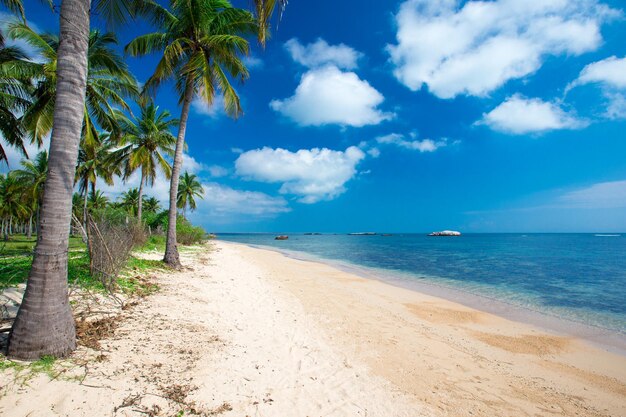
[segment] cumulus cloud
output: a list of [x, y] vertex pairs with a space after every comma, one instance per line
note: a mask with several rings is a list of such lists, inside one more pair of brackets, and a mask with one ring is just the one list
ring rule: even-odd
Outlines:
[[537, 133], [561, 129], [577, 129], [585, 127], [589, 123], [578, 119], [572, 115], [567, 113], [555, 103], [545, 102], [538, 98], [532, 99], [528, 99], [518, 95], [513, 95], [488, 113], [484, 114], [483, 117], [477, 124], [483, 124], [488, 126], [492, 129], [500, 132], [521, 135], [519, 134]]
[[212, 216], [223, 217], [231, 217], [238, 214], [248, 215], [252, 215], [256, 217], [272, 217], [278, 214], [291, 211], [283, 197], [273, 197], [261, 192], [240, 190], [235, 189], [213, 182], [208, 183], [203, 183], [204, 195], [204, 199], [199, 201], [195, 216], [197, 218], [208, 218], [209, 221]]
[[324, 40], [320, 38], [316, 42], [305, 45], [301, 44], [295, 37], [286, 42], [284, 46], [294, 61], [306, 67], [311, 68], [329, 65], [333, 65], [339, 68], [351, 70], [356, 68], [358, 59], [363, 55], [354, 49], [342, 43], [338, 45], [330, 45]]
[[607, 101], [607, 108], [604, 116], [610, 119], [619, 119], [626, 118], [626, 57], [622, 58], [612, 56], [603, 60], [591, 63], [585, 66], [577, 79], [568, 85], [567, 90], [578, 86], [592, 83], [601, 85], [604, 96]]
[[416, 91], [427, 85], [430, 91], [439, 98], [452, 98], [460, 94], [484, 96], [510, 80], [524, 77], [538, 70], [546, 56], [564, 54], [577, 55], [597, 49], [602, 41], [600, 27], [606, 20], [619, 16], [620, 12], [601, 4], [596, 0], [582, 0], [514, 1], [508, 0], [463, 2], [456, 0], [407, 0], [401, 6], [396, 16], [397, 30], [397, 44], [388, 46], [391, 62], [395, 65], [394, 74], [398, 80], [412, 90]]
[[206, 169], [212, 177], [216, 178], [223, 177], [227, 175], [228, 175], [229, 171], [227, 168], [217, 165], [212, 165], [207, 167], [206, 168]]
[[[387, 135], [381, 136], [375, 139], [380, 144], [391, 144], [405, 149], [414, 150], [424, 153], [425, 152], [433, 152], [442, 147], [447, 145], [447, 139], [442, 139], [435, 141], [431, 139], [415, 140], [408, 140], [404, 135], [396, 133], [392, 133]], [[416, 135], [409, 135], [413, 137]]]
[[245, 179], [271, 183], [281, 183], [280, 194], [292, 194], [298, 196], [300, 202], [309, 204], [324, 200], [332, 200], [346, 191], [345, 184], [357, 174], [357, 166], [365, 157], [365, 153], [357, 147], [352, 146], [343, 151], [337, 151], [324, 148], [303, 149], [293, 152], [280, 148], [274, 149], [267, 147], [245, 152], [235, 161], [236, 173]]
[[343, 72], [333, 65], [322, 68], [310, 70], [303, 75], [293, 96], [282, 100], [274, 100], [269, 104], [272, 109], [291, 119], [301, 126], [320, 126], [330, 124], [336, 124], [346, 126], [361, 127], [367, 125], [373, 125], [392, 118], [393, 114], [381, 111], [377, 108], [384, 100], [383, 95], [374, 88], [366, 81], [361, 79], [353, 72]]
[[626, 89], [626, 57], [620, 59], [615, 56], [612, 56], [603, 60], [591, 63], [585, 66], [577, 79], [573, 84], [576, 85], [580, 85], [590, 83], [601, 83], [613, 87], [621, 89]]

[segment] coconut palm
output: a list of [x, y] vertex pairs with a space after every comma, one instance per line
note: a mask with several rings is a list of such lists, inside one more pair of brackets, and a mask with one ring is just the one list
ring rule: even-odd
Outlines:
[[158, 199], [154, 197], [146, 197], [143, 203], [143, 207], [146, 212], [151, 213], [155, 213], [160, 210], [161, 207]]
[[33, 214], [36, 214], [37, 221], [36, 223], [38, 228], [39, 210], [43, 196], [44, 184], [47, 176], [48, 166], [48, 152], [44, 150], [38, 153], [34, 160], [25, 160], [21, 161], [22, 169], [14, 171], [21, 184], [25, 188], [29, 211], [29, 220], [28, 237], [31, 238], [32, 228], [32, 222]]
[[76, 348], [75, 324], [69, 304], [67, 285], [67, 266], [73, 190], [79, 143], [82, 135], [88, 73], [88, 60], [90, 13], [95, 13], [108, 21], [123, 21], [130, 15], [137, 0], [62, 0], [60, 8], [59, 40], [56, 63], [55, 106], [50, 118], [52, 130], [49, 154], [49, 171], [44, 188], [44, 194], [40, 211], [40, 229], [24, 297], [9, 336], [7, 351], [8, 355], [20, 359], [37, 359], [44, 355], [65, 356]]
[[246, 10], [235, 8], [226, 0], [192, 0], [184, 1], [172, 0], [171, 11], [152, 1], [145, 2], [142, 12], [161, 28], [159, 32], [142, 35], [130, 42], [126, 47], [126, 52], [133, 56], [140, 56], [158, 52], [163, 53], [154, 73], [147, 81], [144, 87], [146, 91], [153, 92], [166, 80], [175, 79], [182, 109], [170, 184], [169, 220], [164, 261], [174, 267], [181, 267], [176, 244], [176, 205], [179, 175], [181, 171], [183, 150], [185, 142], [185, 133], [191, 102], [198, 93], [206, 104], [212, 105], [217, 89], [223, 94], [225, 110], [230, 115], [237, 118], [242, 112], [239, 98], [227, 74], [236, 79], [242, 81], [248, 77], [248, 72], [240, 57], [248, 53], [249, 45], [245, 36], [258, 33], [259, 28], [258, 23], [252, 14]]
[[[30, 104], [30, 92], [32, 88], [28, 74], [31, 71], [25, 71], [29, 66], [26, 54], [19, 48], [6, 46], [3, 34], [0, 31], [0, 132], [6, 143], [18, 149], [23, 155], [27, 156], [23, 141], [23, 129], [19, 119], [16, 114], [24, 112]], [[8, 164], [6, 152], [0, 142], [0, 162], [4, 161]]]
[[[8, 339], [7, 355], [21, 359], [35, 359], [44, 355], [65, 356], [76, 348], [75, 328], [67, 293], [67, 258], [72, 207], [72, 187], [83, 123], [84, 109], [87, 78], [87, 58], [90, 17], [91, 10], [109, 22], [124, 22], [141, 4], [141, 0], [62, 0], [60, 10], [60, 42], [57, 65], [57, 84], [49, 160], [50, 172], [45, 184], [40, 221], [47, 226], [40, 230], [25, 294]], [[259, 21], [263, 30], [269, 23], [274, 4], [283, 4], [286, 0], [253, 0], [261, 14]], [[170, 200], [176, 197], [170, 191]]]
[[159, 108], [152, 102], [146, 102], [141, 107], [141, 116], [131, 119], [120, 117], [120, 125], [122, 130], [121, 145], [127, 145], [120, 149], [119, 153], [123, 160], [124, 179], [128, 179], [135, 171], [140, 170], [140, 178], [137, 213], [138, 220], [142, 219], [142, 206], [144, 185], [153, 185], [159, 171], [163, 172], [168, 180], [171, 175], [171, 167], [164, 155], [173, 156], [176, 139], [169, 129], [178, 126], [178, 119], [172, 119], [169, 110], [159, 112]]
[[125, 210], [132, 215], [136, 215], [138, 207], [139, 196], [139, 192], [137, 188], [132, 188], [122, 194], [119, 199], [119, 206]]
[[78, 163], [75, 175], [75, 179], [79, 186], [79, 190], [83, 195], [83, 221], [86, 225], [89, 189], [91, 187], [91, 193], [96, 192], [96, 184], [99, 177], [103, 179], [107, 185], [114, 185], [113, 176], [121, 174], [121, 170], [116, 162], [114, 150], [114, 145], [110, 143], [108, 133], [102, 134], [95, 134], [92, 140], [83, 139], [80, 146], [78, 158]]
[[98, 210], [105, 209], [109, 202], [108, 196], [107, 198], [102, 191], [98, 190], [94, 192], [92, 191], [89, 196], [89, 205], [91, 209]]
[[196, 197], [203, 199], [204, 191], [201, 183], [197, 179], [197, 175], [185, 172], [180, 178], [177, 195], [177, 207], [183, 209], [183, 217], [186, 217], [186, 208], [188, 207], [193, 211], [197, 208], [195, 198]]
[[[116, 113], [112, 108], [116, 106], [128, 110], [130, 109], [124, 98], [138, 95], [137, 83], [120, 55], [112, 49], [118, 43], [114, 33], [92, 30], [89, 35], [88, 54], [88, 70], [84, 114], [83, 140], [95, 143], [97, 135], [96, 124], [109, 131], [117, 131]], [[15, 39], [21, 39], [34, 47], [43, 58], [43, 63], [33, 63], [31, 69], [33, 77], [39, 81], [33, 94], [35, 98], [33, 104], [27, 109], [22, 118], [22, 122], [31, 139], [39, 143], [52, 129], [52, 119], [55, 103], [57, 75], [56, 70], [58, 58], [59, 38], [51, 34], [39, 34], [22, 22], [9, 25], [9, 35]]]
[[27, 205], [24, 204], [22, 197], [23, 188], [21, 183], [15, 172], [10, 172], [5, 175], [0, 175], [0, 217], [4, 226], [5, 240], [11, 232], [14, 219], [24, 216], [28, 213]]

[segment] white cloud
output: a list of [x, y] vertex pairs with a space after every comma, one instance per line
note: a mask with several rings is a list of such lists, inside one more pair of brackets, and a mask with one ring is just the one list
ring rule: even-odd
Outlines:
[[192, 102], [192, 107], [195, 112], [199, 114], [208, 116], [212, 118], [217, 118], [225, 114], [224, 105], [224, 97], [220, 94], [216, 94], [214, 98], [213, 103], [209, 106], [204, 99], [199, 96], [195, 97]]
[[585, 66], [577, 79], [568, 85], [566, 91], [577, 86], [593, 83], [601, 84], [604, 97], [607, 101], [607, 108], [604, 116], [610, 119], [621, 119], [626, 118], [626, 57], [622, 58], [612, 56], [603, 60], [591, 63]]
[[244, 191], [231, 188], [226, 186], [211, 182], [212, 183], [203, 183], [204, 193], [204, 199], [199, 201], [195, 216], [209, 220], [214, 216], [223, 217], [230, 217], [234, 215], [253, 215], [257, 217], [272, 217], [278, 214], [291, 211], [283, 197], [273, 197], [261, 192], [253, 191]]
[[564, 54], [577, 55], [597, 49], [602, 41], [600, 26], [608, 19], [619, 16], [619, 12], [601, 4], [595, 0], [557, 0], [525, 1], [509, 0], [460, 2], [456, 0], [407, 0], [402, 4], [396, 17], [397, 29], [397, 45], [388, 45], [391, 61], [395, 66], [394, 74], [400, 82], [416, 92], [425, 84], [433, 94], [441, 98], [452, 98], [460, 94], [484, 96], [510, 80], [524, 77], [538, 70], [546, 56]]
[[280, 194], [292, 194], [300, 197], [299, 201], [303, 203], [313, 203], [324, 200], [332, 200], [347, 190], [344, 185], [358, 173], [356, 167], [365, 157], [365, 153], [357, 147], [352, 146], [343, 151], [337, 151], [324, 148], [303, 149], [293, 152], [280, 148], [274, 149], [267, 147], [245, 152], [235, 161], [236, 173], [245, 179], [271, 183], [282, 183]]
[[[15, 15], [5, 12], [0, 11], [0, 29], [5, 36], [5, 41], [7, 46], [16, 46], [26, 53], [30, 60], [41, 63], [45, 61], [42, 56], [38, 54], [38, 50], [27, 42], [21, 39], [13, 40], [6, 37], [6, 33], [10, 24], [13, 23], [22, 23], [22, 21]], [[37, 33], [41, 33], [40, 29], [36, 24], [29, 20], [27, 20], [28, 26]]]
[[209, 168], [205, 164], [198, 162], [195, 158], [191, 156], [186, 153], [183, 153], [183, 157], [182, 172], [186, 171], [190, 173], [194, 173], [196, 174], [203, 171], [205, 171]]
[[378, 110], [378, 106], [384, 101], [384, 97], [366, 81], [360, 79], [354, 72], [343, 72], [333, 65], [322, 68], [310, 70], [303, 75], [294, 95], [283, 100], [273, 100], [270, 104], [271, 108], [296, 122], [302, 126], [319, 126], [329, 124], [358, 127], [377, 124], [385, 120], [390, 119], [395, 115]]
[[338, 45], [330, 45], [324, 40], [320, 38], [316, 42], [305, 45], [301, 44], [295, 37], [286, 42], [284, 46], [294, 61], [306, 67], [311, 68], [329, 65], [333, 65], [339, 68], [351, 70], [358, 66], [357, 60], [363, 55], [361, 53], [343, 43]]
[[216, 178], [223, 177], [227, 175], [228, 175], [229, 171], [228, 169], [218, 165], [212, 165], [207, 167], [206, 168], [206, 169], [212, 177]]
[[392, 144], [410, 150], [416, 150], [420, 152], [433, 152], [438, 149], [447, 145], [447, 139], [442, 139], [435, 141], [431, 139], [415, 140], [407, 140], [403, 134], [392, 133], [387, 135], [381, 136], [375, 139], [380, 144]]
[[605, 92], [605, 96], [608, 100], [608, 104], [605, 116], [610, 119], [626, 119], [626, 94], [622, 93], [613, 93]]
[[250, 55], [243, 58], [243, 62], [244, 64], [249, 70], [254, 69], [259, 69], [264, 67], [264, 63], [263, 60], [257, 57]]
[[483, 115], [483, 119], [475, 124], [484, 124], [497, 131], [512, 134], [520, 134], [537, 133], [561, 129], [577, 129], [585, 127], [589, 123], [578, 119], [572, 115], [567, 113], [556, 104], [542, 101], [541, 99], [527, 99], [519, 95], [513, 95], [488, 113]]
[[[3, 136], [0, 133], [0, 141], [7, 157], [7, 161], [0, 162], [0, 172], [7, 172], [10, 170], [21, 169], [21, 161], [25, 159], [22, 153], [16, 148], [10, 145], [5, 141]], [[43, 144], [41, 148], [34, 143], [30, 143], [27, 139], [24, 144], [27, 154], [32, 161], [40, 151], [49, 149], [50, 141], [50, 135], [45, 136], [43, 139]]]
[[574, 81], [573, 85], [580, 85], [590, 83], [601, 83], [613, 87], [622, 89], [626, 88], [626, 57], [619, 59], [614, 56], [589, 64], [584, 67], [576, 81]]
[[616, 181], [597, 183], [588, 187], [568, 192], [557, 198], [557, 203], [566, 207], [575, 208], [622, 208], [626, 207], [626, 179], [620, 181]]

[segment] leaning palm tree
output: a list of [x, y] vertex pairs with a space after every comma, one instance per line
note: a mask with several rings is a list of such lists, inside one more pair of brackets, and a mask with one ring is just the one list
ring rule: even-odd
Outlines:
[[152, 1], [145, 2], [142, 12], [153, 20], [160, 28], [159, 32], [139, 36], [126, 46], [126, 52], [133, 56], [139, 56], [162, 51], [162, 56], [153, 75], [147, 81], [144, 87], [146, 91], [153, 92], [163, 82], [170, 79], [175, 79], [180, 102], [182, 109], [170, 184], [169, 220], [164, 261], [172, 267], [180, 267], [179, 255], [176, 246], [176, 204], [179, 176], [181, 171], [183, 150], [185, 143], [185, 133], [191, 102], [198, 93], [207, 104], [212, 104], [217, 89], [223, 94], [225, 109], [228, 114], [234, 117], [241, 115], [242, 111], [238, 95], [232, 85], [228, 75], [241, 81], [248, 77], [248, 72], [240, 57], [249, 51], [249, 44], [245, 36], [258, 33], [259, 29], [258, 22], [250, 12], [233, 7], [227, 0], [171, 0], [171, 11]]
[[[27, 60], [27, 55], [19, 48], [12, 46], [6, 46], [3, 34], [0, 31], [0, 132], [6, 143], [18, 149], [22, 155], [27, 156], [23, 140], [24, 133], [19, 119], [16, 114], [24, 112], [30, 105], [30, 95], [32, 88], [29, 68], [30, 64]], [[8, 164], [6, 151], [0, 142], [0, 162], [4, 161]]]
[[55, 106], [50, 119], [52, 128], [49, 155], [49, 171], [44, 188], [44, 195], [40, 212], [40, 229], [24, 297], [9, 336], [7, 352], [9, 356], [21, 359], [37, 359], [44, 355], [66, 356], [76, 348], [75, 325], [69, 303], [67, 285], [69, 234], [71, 220], [73, 188], [79, 143], [82, 135], [88, 70], [90, 12], [94, 12], [108, 21], [123, 21], [130, 15], [137, 0], [70, 0], [62, 0], [60, 8], [59, 45], [57, 50], [56, 71]]
[[177, 207], [183, 209], [183, 217], [186, 217], [186, 210], [188, 206], [193, 212], [196, 208], [196, 204], [195, 197], [203, 198], [204, 190], [201, 183], [197, 179], [196, 175], [185, 172], [180, 178], [177, 195]]
[[44, 184], [47, 176], [48, 168], [48, 152], [44, 150], [38, 153], [34, 160], [23, 160], [21, 163], [22, 169], [14, 171], [18, 179], [27, 192], [29, 204], [29, 220], [28, 237], [30, 238], [32, 231], [32, 224], [33, 214], [35, 214], [37, 219], [36, 223], [37, 229], [39, 226], [39, 210], [43, 196]]
[[[47, 226], [40, 230], [25, 295], [9, 336], [7, 352], [9, 356], [21, 359], [35, 359], [44, 355], [65, 356], [76, 348], [75, 328], [67, 293], [67, 258], [71, 220], [74, 174], [82, 131], [87, 77], [87, 57], [90, 19], [90, 11], [94, 12], [110, 22], [123, 22], [140, 6], [141, 0], [62, 0], [60, 10], [60, 45], [58, 51], [56, 96], [49, 159], [50, 170], [44, 189], [44, 197], [41, 212], [41, 222]], [[253, 0], [263, 15], [259, 20], [263, 30], [269, 25], [271, 13], [275, 4], [284, 4], [286, 0]], [[171, 201], [176, 196], [170, 193]]]
[[176, 139], [169, 129], [178, 126], [178, 119], [171, 119], [171, 114], [167, 110], [160, 112], [158, 107], [151, 102], [141, 104], [141, 115], [133, 120], [122, 117], [119, 122], [122, 130], [121, 145], [125, 145], [118, 152], [123, 161], [124, 179], [128, 179], [135, 171], [140, 170], [140, 181], [138, 195], [137, 217], [141, 221], [144, 185], [153, 185], [158, 171], [162, 171], [168, 180], [171, 175], [171, 167], [165, 156], [173, 156]]

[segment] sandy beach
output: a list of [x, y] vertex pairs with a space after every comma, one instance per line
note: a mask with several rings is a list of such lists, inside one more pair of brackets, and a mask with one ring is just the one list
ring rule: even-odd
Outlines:
[[43, 373], [23, 382], [12, 377], [11, 370], [3, 371], [0, 387], [0, 416], [96, 416], [175, 415], [184, 409], [186, 415], [271, 416], [626, 416], [626, 358], [575, 338], [554, 334], [438, 298], [353, 275], [325, 264], [289, 258], [277, 252], [217, 241], [198, 251], [183, 253], [184, 272], [156, 272], [152, 278], [162, 289], [122, 313], [113, 337], [100, 342], [100, 349], [79, 348], [70, 360], [60, 362], [52, 379]]

